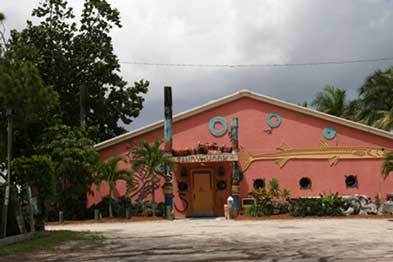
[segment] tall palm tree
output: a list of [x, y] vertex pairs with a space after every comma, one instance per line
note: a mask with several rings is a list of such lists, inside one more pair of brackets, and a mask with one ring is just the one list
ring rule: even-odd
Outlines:
[[143, 169], [147, 173], [147, 177], [149, 177], [151, 182], [151, 192], [152, 202], [153, 216], [155, 216], [156, 203], [155, 202], [155, 184], [158, 178], [155, 171], [157, 166], [164, 164], [172, 165], [173, 161], [171, 157], [165, 154], [165, 151], [160, 147], [162, 142], [160, 141], [156, 141], [152, 143], [148, 143], [147, 141], [143, 141], [139, 146], [131, 151], [131, 161], [134, 171], [137, 172]]
[[360, 89], [360, 99], [362, 103], [362, 107], [359, 113], [359, 120], [364, 123], [370, 125], [389, 131], [393, 128], [393, 66], [385, 71], [379, 70], [372, 75], [368, 77], [364, 85]]
[[382, 173], [385, 178], [391, 173], [389, 172], [393, 172], [393, 153], [388, 153], [390, 154], [387, 154], [384, 160], [382, 168]]
[[316, 98], [312, 101], [312, 106], [315, 106], [317, 110], [325, 113], [337, 116], [343, 116], [346, 106], [346, 94], [345, 90], [340, 89], [333, 86], [326, 86], [318, 93]]
[[117, 166], [118, 164], [123, 158], [119, 156], [116, 156], [104, 162], [100, 162], [98, 165], [96, 174], [95, 179], [95, 185], [100, 186], [104, 181], [108, 183], [109, 191], [109, 216], [113, 218], [112, 201], [113, 195], [113, 191], [115, 188], [118, 180], [125, 180], [127, 183], [127, 191], [131, 190], [133, 186], [133, 176], [132, 172], [124, 169], [118, 169]]

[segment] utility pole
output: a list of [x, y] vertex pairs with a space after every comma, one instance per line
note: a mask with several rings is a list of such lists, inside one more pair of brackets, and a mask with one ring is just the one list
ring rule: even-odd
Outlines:
[[2, 238], [6, 237], [7, 230], [7, 226], [8, 210], [10, 194], [11, 177], [11, 173], [12, 141], [12, 126], [13, 124], [12, 109], [8, 108], [6, 112], [7, 120], [8, 124], [7, 133], [8, 131], [7, 146], [7, 160], [8, 164], [7, 173], [7, 183], [5, 191], [4, 203], [3, 207], [2, 216], [2, 229], [1, 233]]

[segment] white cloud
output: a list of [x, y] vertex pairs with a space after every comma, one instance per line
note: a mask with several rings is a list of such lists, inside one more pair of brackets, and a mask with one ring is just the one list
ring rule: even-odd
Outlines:
[[[393, 24], [393, 1], [357, 1], [351, 0], [337, 1], [293, 0], [279, 1], [273, 0], [263, 1], [251, 0], [191, 1], [177, 0], [169, 1], [147, 0], [112, 0], [111, 3], [120, 10], [123, 27], [112, 32], [115, 49], [121, 61], [139, 61], [167, 63], [242, 64], [265, 63], [289, 63], [298, 62], [351, 59], [392, 56], [393, 32], [390, 28]], [[167, 85], [173, 86], [175, 111], [181, 111], [240, 89], [248, 89], [294, 102], [301, 102], [314, 96], [320, 88], [327, 84], [345, 88], [352, 97], [356, 96], [358, 88], [367, 76], [375, 70], [393, 64], [388, 62], [371, 64], [363, 64], [286, 68], [219, 69], [215, 68], [170, 68], [146, 66], [122, 65], [122, 71], [125, 79], [131, 83], [142, 78], [151, 80], [151, 91], [146, 97], [146, 106], [141, 116], [130, 129], [162, 118], [162, 86]], [[2, 0], [2, 8], [8, 17], [7, 24], [11, 27], [21, 28], [28, 17], [31, 9], [38, 1], [18, 0], [18, 5], [12, 0]], [[74, 0], [70, 2], [79, 14], [83, 0]]]

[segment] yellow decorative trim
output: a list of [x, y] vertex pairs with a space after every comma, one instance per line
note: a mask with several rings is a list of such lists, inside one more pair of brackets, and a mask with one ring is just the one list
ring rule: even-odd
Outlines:
[[287, 144], [283, 144], [276, 149], [279, 151], [273, 152], [263, 153], [252, 155], [241, 147], [241, 154], [246, 157], [240, 157], [246, 160], [240, 163], [243, 171], [247, 170], [254, 161], [274, 160], [281, 169], [289, 160], [298, 159], [303, 159], [328, 160], [330, 166], [334, 166], [341, 160], [371, 159], [383, 159], [386, 153], [393, 151], [393, 149], [389, 149], [369, 147], [343, 147], [329, 146], [326, 141], [320, 141], [320, 148], [307, 148], [291, 149]]

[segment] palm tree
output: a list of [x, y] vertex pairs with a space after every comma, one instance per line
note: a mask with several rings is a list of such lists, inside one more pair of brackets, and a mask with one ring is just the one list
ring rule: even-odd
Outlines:
[[345, 101], [346, 97], [346, 93], [345, 90], [340, 89], [333, 86], [326, 86], [318, 93], [316, 98], [312, 101], [312, 106], [315, 106], [317, 110], [325, 113], [337, 116], [343, 116], [346, 107], [346, 103]]
[[385, 71], [379, 70], [372, 75], [368, 77], [364, 85], [360, 89], [360, 98], [362, 105], [361, 109], [359, 112], [359, 120], [364, 123], [370, 125], [389, 131], [393, 128], [393, 66]]
[[387, 154], [384, 160], [382, 168], [382, 173], [385, 178], [391, 173], [389, 172], [393, 172], [393, 154], [392, 152]]
[[152, 143], [148, 143], [147, 141], [143, 141], [136, 149], [131, 150], [132, 164], [135, 173], [143, 169], [151, 181], [151, 192], [152, 202], [153, 216], [155, 216], [155, 210], [156, 206], [155, 199], [155, 184], [158, 177], [155, 171], [156, 167], [163, 164], [172, 165], [173, 161], [171, 157], [165, 154], [165, 151], [161, 147], [161, 141], [156, 141]]
[[116, 182], [119, 180], [125, 180], [127, 183], [127, 190], [128, 192], [132, 189], [133, 185], [133, 176], [132, 172], [124, 169], [117, 169], [118, 163], [124, 159], [120, 156], [116, 156], [104, 162], [100, 162], [98, 165], [96, 174], [95, 179], [95, 185], [100, 186], [104, 181], [108, 183], [109, 189], [109, 216], [113, 218], [112, 201], [113, 196], [112, 193], [116, 186]]

